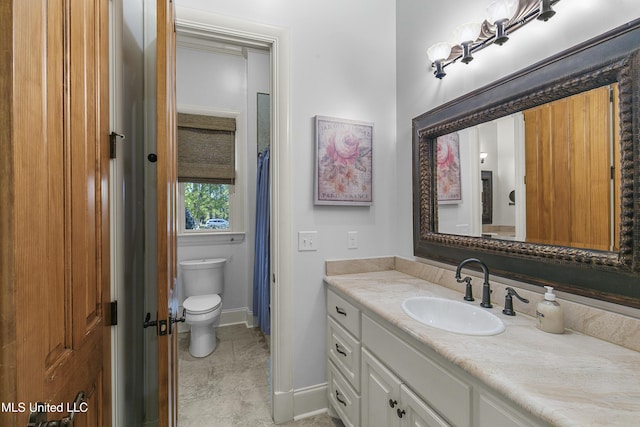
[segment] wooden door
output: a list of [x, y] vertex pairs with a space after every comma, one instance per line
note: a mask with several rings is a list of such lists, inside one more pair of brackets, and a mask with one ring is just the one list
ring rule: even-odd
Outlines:
[[158, 276], [158, 321], [167, 320], [166, 331], [159, 327], [158, 352], [159, 426], [177, 426], [177, 330], [171, 321], [177, 316], [177, 291], [175, 287], [177, 272], [176, 206], [177, 178], [177, 146], [176, 142], [177, 128], [175, 90], [175, 23], [174, 6], [171, 0], [157, 0], [157, 85], [156, 92], [157, 112], [156, 116], [157, 184], [157, 252]]
[[2, 283], [0, 290], [0, 400], [3, 406], [0, 412], [0, 426], [26, 426], [31, 411], [39, 401], [45, 403], [37, 409], [48, 409], [48, 420], [62, 419], [71, 408], [78, 392], [85, 393], [83, 404], [76, 406], [75, 426], [111, 426], [111, 392], [109, 302], [109, 223], [108, 176], [109, 170], [108, 121], [108, 0], [51, 0], [44, 2], [15, 0], [4, 3], [0, 10], [0, 94], [0, 110], [3, 153], [0, 162], [0, 272]]
[[611, 135], [617, 135], [616, 122], [612, 123], [610, 118], [616, 116], [610, 112], [610, 87], [606, 86], [569, 97], [525, 111], [526, 205], [526, 239], [531, 242], [604, 250], [617, 247], [617, 240], [612, 240], [612, 227], [618, 226], [610, 207], [619, 186], [619, 172], [611, 173], [612, 162], [610, 153], [619, 152], [619, 144], [615, 136], [612, 141]]

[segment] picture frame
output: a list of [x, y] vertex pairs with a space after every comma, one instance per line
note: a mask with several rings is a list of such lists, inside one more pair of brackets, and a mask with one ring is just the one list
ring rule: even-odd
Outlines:
[[459, 135], [456, 131], [449, 134], [443, 135], [437, 138], [436, 144], [437, 174], [437, 187], [438, 203], [443, 204], [462, 203], [462, 197], [460, 160], [459, 139]]
[[373, 202], [373, 184], [372, 156], [374, 124], [370, 122], [344, 119], [322, 116], [315, 116], [316, 163], [315, 168], [314, 204], [319, 205], [371, 206]]

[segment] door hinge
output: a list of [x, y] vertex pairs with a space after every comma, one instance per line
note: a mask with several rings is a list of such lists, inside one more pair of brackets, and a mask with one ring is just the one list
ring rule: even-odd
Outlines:
[[114, 132], [110, 132], [110, 159], [115, 159], [116, 157], [116, 138], [119, 137], [123, 140], [125, 139], [125, 135]]
[[113, 326], [117, 325], [117, 300], [115, 301], [111, 301], [110, 304], [110, 325]]

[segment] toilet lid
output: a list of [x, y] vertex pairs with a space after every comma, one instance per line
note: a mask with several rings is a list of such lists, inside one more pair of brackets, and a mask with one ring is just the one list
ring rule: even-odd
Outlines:
[[187, 298], [183, 303], [183, 307], [189, 312], [194, 313], [203, 312], [207, 312], [215, 309], [219, 307], [221, 303], [221, 299], [219, 295], [215, 294], [210, 294], [208, 295], [192, 296]]

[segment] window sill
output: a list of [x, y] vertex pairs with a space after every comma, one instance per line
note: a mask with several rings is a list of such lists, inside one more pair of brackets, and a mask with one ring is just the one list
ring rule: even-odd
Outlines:
[[194, 232], [186, 234], [188, 233], [179, 234], [177, 240], [177, 246], [204, 246], [208, 245], [231, 244], [243, 243], [245, 239], [245, 232]]

